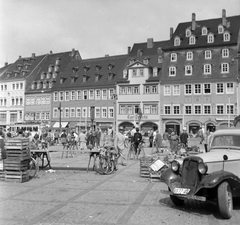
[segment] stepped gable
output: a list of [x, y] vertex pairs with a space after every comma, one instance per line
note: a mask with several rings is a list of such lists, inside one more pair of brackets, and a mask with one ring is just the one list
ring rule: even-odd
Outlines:
[[[230, 41], [223, 41], [223, 33], [218, 34], [218, 27], [219, 25], [223, 25], [223, 18], [210, 19], [206, 20], [196, 21], [196, 27], [193, 31], [191, 27], [192, 25], [192, 21], [189, 22], [179, 23], [169, 42], [169, 45], [162, 50], [166, 51], [186, 49], [191, 48], [191, 49], [195, 48], [218, 47], [222, 45], [226, 46], [235, 45], [238, 43], [240, 23], [240, 16], [232, 16], [230, 17], [226, 17], [226, 24], [224, 27], [224, 31], [228, 31], [230, 34]], [[207, 28], [207, 34], [212, 33], [214, 36], [214, 42], [212, 43], [207, 43], [207, 35], [202, 35], [202, 30], [203, 26]], [[186, 37], [186, 29], [190, 28], [192, 34], [195, 35], [196, 39], [196, 44], [189, 44], [189, 37]], [[181, 44], [178, 46], [174, 46], [174, 38], [178, 36], [181, 40]]]
[[68, 65], [67, 69], [57, 77], [56, 82], [52, 90], [63, 90], [63, 88], [73, 89], [77, 87], [78, 88], [84, 87], [89, 88], [100, 87], [115, 86], [116, 79], [120, 76], [122, 76], [122, 72], [124, 68], [124, 65], [127, 59], [127, 55], [119, 55], [115, 56], [107, 56], [99, 58], [95, 58], [72, 62]]
[[40, 64], [43, 59], [44, 59], [45, 55], [43, 55], [37, 56], [33, 53], [31, 57], [27, 57], [23, 58], [20, 56], [15, 62], [4, 67], [0, 70], [1, 72], [0, 80], [3, 81], [10, 81], [14, 80], [25, 79], [33, 75], [33, 73], [38, 65]]
[[[152, 38], [148, 38], [147, 42], [141, 43], [135, 43], [133, 46], [128, 58], [127, 64], [127, 68], [132, 66], [137, 61], [149, 68], [151, 71], [150, 75], [146, 82], [150, 82], [159, 81], [160, 76], [162, 67], [163, 57], [163, 48], [167, 46], [169, 41], [168, 40], [162, 41], [154, 42]], [[153, 70], [155, 68], [157, 68], [158, 72], [158, 76], [152, 76]]]
[[34, 75], [34, 79], [30, 80], [26, 90], [26, 93], [47, 92], [51, 92], [52, 88], [56, 82], [57, 79], [66, 68], [71, 61], [80, 61], [81, 57], [78, 51], [77, 51], [73, 50], [68, 52], [57, 53], [53, 54], [51, 51], [45, 58], [41, 65], [39, 66]]

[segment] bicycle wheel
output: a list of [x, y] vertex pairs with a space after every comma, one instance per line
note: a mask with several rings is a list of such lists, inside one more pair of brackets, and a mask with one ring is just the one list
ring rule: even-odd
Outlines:
[[107, 175], [108, 175], [112, 174], [115, 168], [115, 165], [113, 161], [111, 160], [107, 162], [107, 166], [108, 168], [105, 173]]
[[29, 178], [31, 179], [35, 177], [39, 170], [39, 168], [38, 164], [35, 159], [31, 157], [29, 163], [29, 169], [28, 167], [29, 171]]
[[101, 159], [102, 161], [101, 156], [97, 156], [94, 164], [94, 171], [102, 175], [104, 175], [104, 173], [101, 168], [100, 163]]

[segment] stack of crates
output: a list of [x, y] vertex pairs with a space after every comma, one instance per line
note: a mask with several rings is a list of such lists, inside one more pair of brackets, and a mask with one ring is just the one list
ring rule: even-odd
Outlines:
[[150, 174], [149, 167], [152, 163], [154, 161], [153, 157], [149, 156], [145, 156], [147, 157], [141, 157], [140, 160], [140, 176], [145, 178], [149, 178]]
[[3, 160], [3, 167], [5, 174], [5, 181], [9, 181], [20, 182], [20, 183], [25, 182], [29, 180], [29, 172], [28, 170], [30, 158], [29, 139], [27, 138], [19, 137], [15, 137], [17, 138], [13, 138], [7, 139], [5, 141], [5, 145], [6, 159]]

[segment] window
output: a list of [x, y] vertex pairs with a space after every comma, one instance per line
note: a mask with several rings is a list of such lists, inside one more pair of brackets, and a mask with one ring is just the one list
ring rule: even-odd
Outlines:
[[234, 114], [234, 106], [232, 105], [227, 104], [226, 113], [229, 114]]
[[204, 114], [211, 114], [211, 105], [204, 105]]
[[164, 95], [166, 96], [170, 96], [171, 94], [171, 86], [169, 85], [165, 85], [164, 88]]
[[192, 114], [192, 106], [190, 105], [186, 105], [185, 108], [185, 114]]
[[71, 100], [75, 100], [76, 95], [75, 97], [75, 91], [71, 91], [70, 94], [71, 92]]
[[205, 59], [211, 59], [212, 57], [211, 50], [206, 50], [205, 53]]
[[20, 83], [20, 90], [24, 89], [23, 88], [23, 83]]
[[186, 37], [190, 37], [191, 35], [191, 30], [190, 29], [186, 29]]
[[114, 108], [113, 107], [109, 107], [108, 110], [108, 114], [109, 118], [114, 118]]
[[50, 97], [48, 95], [45, 99], [45, 104], [48, 105], [50, 104]]
[[76, 99], [77, 100], [81, 100], [81, 91], [79, 90], [75, 93], [77, 94]]
[[173, 85], [173, 95], [180, 95], [180, 85]]
[[217, 108], [217, 114], [223, 114], [223, 105], [218, 105], [216, 106]]
[[44, 105], [45, 105], [46, 101], [45, 103], [45, 97], [42, 97], [41, 100], [41, 104]]
[[224, 27], [221, 25], [219, 25], [218, 28], [218, 34], [220, 34], [224, 32]]
[[169, 76], [176, 76], [176, 67], [169, 67]]
[[19, 83], [17, 83], [16, 86], [16, 90], [19, 90]]
[[158, 63], [162, 63], [163, 62], [163, 58], [164, 57], [160, 56], [158, 58]]
[[134, 69], [133, 68], [132, 73], [134, 77], [137, 76], [137, 71], [138, 70]]
[[[58, 116], [58, 108], [53, 108], [53, 118], [57, 118]], [[38, 120], [39, 118], [39, 112], [38, 114]]]
[[194, 113], [197, 114], [201, 114], [201, 105], [195, 105], [194, 108]]
[[7, 119], [6, 114], [7, 113], [0, 113], [0, 122], [5, 123], [6, 123], [6, 117]]
[[151, 110], [151, 114], [157, 115], [158, 113], [158, 106], [156, 105], [152, 105]]
[[12, 86], [12, 90], [15, 90], [15, 84], [13, 82]]
[[86, 100], [88, 99], [88, 92], [89, 91], [85, 90], [83, 92], [83, 99]]
[[81, 117], [81, 109], [82, 108], [78, 107], [76, 109], [76, 117]]
[[180, 46], [180, 38], [179, 37], [175, 37], [174, 42], [174, 46]]
[[107, 100], [107, 91], [108, 90], [104, 89], [102, 91], [102, 100]]
[[211, 64], [205, 64], [204, 67], [204, 74], [211, 74]]
[[145, 90], [144, 90], [146, 94], [150, 93], [150, 86], [146, 85], [145, 88]]
[[173, 114], [180, 114], [180, 106], [178, 105], [174, 105], [173, 108]]
[[59, 92], [59, 101], [63, 101], [64, 99], [64, 92], [60, 91], [62, 92]]
[[213, 43], [214, 41], [214, 35], [213, 34], [209, 34], [207, 37], [207, 43]]
[[127, 87], [127, 94], [132, 94], [132, 87]]
[[144, 70], [142, 69], [140, 69], [140, 76], [144, 76]]
[[13, 97], [11, 100], [11, 105], [14, 106], [15, 104], [15, 99]]
[[201, 84], [195, 84], [194, 87], [194, 93], [197, 94], [201, 94]]
[[223, 83], [218, 83], [216, 84], [217, 86], [217, 94], [222, 94], [224, 91], [223, 87]]
[[100, 108], [101, 107], [95, 107], [95, 118], [100, 118], [101, 117]]
[[107, 118], [107, 108], [103, 107], [102, 110], [102, 118]]
[[133, 87], [133, 94], [139, 94], [139, 87]]
[[186, 57], [187, 62], [188, 61], [193, 60], [193, 52], [187, 52]]
[[221, 66], [221, 73], [229, 73], [229, 64], [227, 63], [222, 63]]
[[58, 101], [58, 92], [54, 92], [53, 102], [54, 100], [55, 102]]
[[127, 114], [129, 115], [133, 114], [133, 106], [132, 105], [128, 105], [127, 108]]
[[95, 90], [95, 100], [100, 100], [101, 98], [101, 94], [100, 90]]
[[69, 118], [69, 108], [64, 108], [64, 116], [65, 118]]
[[113, 89], [109, 89], [109, 99], [113, 99], [113, 94], [115, 94], [115, 90]]
[[10, 123], [17, 122], [17, 113], [11, 113], [10, 116]]
[[120, 94], [124, 95], [125, 93], [126, 95], [126, 87], [120, 87]]
[[126, 69], [124, 69], [123, 72], [123, 78], [127, 78], [127, 76], [128, 74]]
[[72, 108], [71, 106], [70, 113], [70, 117], [75, 117], [75, 108]]
[[164, 114], [171, 114], [171, 106], [166, 106], [165, 104], [164, 109]]
[[151, 89], [151, 91], [153, 94], [157, 93], [157, 86], [153, 85]]
[[226, 94], [234, 94], [234, 87], [233, 83], [227, 83], [226, 86]]
[[66, 91], [65, 94], [65, 101], [69, 101], [69, 91]]
[[90, 100], [94, 100], [94, 91], [93, 90], [89, 90], [89, 98]]
[[195, 36], [191, 36], [189, 39], [189, 45], [192, 45], [196, 43], [196, 39]]
[[204, 84], [204, 94], [211, 94], [211, 84], [207, 83], [209, 84]]
[[82, 110], [82, 117], [86, 118], [88, 116], [87, 113], [87, 107], [83, 107]]
[[206, 27], [202, 27], [202, 36], [208, 35], [207, 34], [208, 31]]
[[191, 65], [187, 65], [186, 67], [185, 65], [185, 75], [192, 75], [192, 66]]
[[36, 97], [36, 105], [41, 105], [41, 97]]
[[120, 105], [120, 114], [124, 115], [125, 113], [126, 115], [126, 109], [124, 105]]
[[156, 77], [158, 74], [158, 68], [155, 67], [153, 70], [153, 77]]
[[4, 90], [7, 91], [7, 85], [4, 85]]
[[223, 35], [223, 41], [226, 41], [224, 42], [229, 41], [230, 41], [230, 36], [229, 32], [225, 32]]
[[144, 114], [150, 114], [151, 113], [150, 109], [150, 105], [145, 105], [143, 106]]
[[24, 98], [20, 97], [20, 105], [23, 105], [23, 99]]
[[175, 53], [171, 53], [171, 59], [172, 63], [173, 61], [177, 61], [177, 54]]
[[185, 84], [185, 94], [188, 95], [192, 94], [192, 85], [191, 84], [187, 84], [186, 86]]
[[229, 56], [229, 49], [223, 49], [222, 52], [222, 58], [228, 58]]

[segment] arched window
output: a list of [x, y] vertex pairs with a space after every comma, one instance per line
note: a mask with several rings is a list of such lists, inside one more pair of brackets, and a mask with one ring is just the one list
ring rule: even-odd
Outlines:
[[186, 37], [190, 37], [191, 35], [191, 30], [190, 29], [186, 29]]
[[223, 41], [230, 41], [230, 33], [229, 32], [225, 32], [223, 35]]
[[224, 32], [224, 27], [221, 25], [219, 25], [218, 28], [218, 34], [220, 34]]
[[179, 37], [175, 37], [174, 42], [174, 46], [180, 46], [180, 38]]
[[214, 35], [213, 34], [209, 34], [207, 38], [207, 43], [213, 43], [214, 41]]
[[190, 38], [189, 36], [189, 44], [192, 45], [196, 43], [196, 39], [195, 36], [191, 36]]
[[222, 58], [228, 58], [229, 56], [229, 49], [223, 49], [222, 52]]
[[205, 35], [207, 35], [208, 30], [206, 29], [208, 28], [204, 27], [202, 29], [202, 33], [203, 37]]

